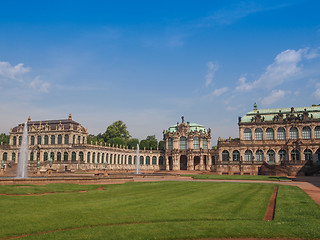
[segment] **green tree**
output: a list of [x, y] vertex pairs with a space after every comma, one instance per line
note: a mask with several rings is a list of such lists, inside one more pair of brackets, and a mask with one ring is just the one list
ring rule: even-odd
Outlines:
[[111, 146], [114, 145], [116, 147], [117, 144], [119, 148], [121, 144], [122, 148], [124, 146], [126, 146], [126, 142], [123, 138], [119, 137], [115, 137], [113, 138], [108, 140], [107, 142], [109, 145], [109, 142]]
[[147, 140], [141, 140], [139, 146], [140, 149], [145, 149], [143, 148], [148, 149], [150, 148], [149, 143], [149, 141]]
[[5, 134], [6, 133], [1, 133], [0, 136], [0, 142], [3, 142], [3, 144], [8, 145], [9, 143], [9, 137], [10, 139], [9, 135]]
[[139, 140], [136, 138], [132, 138], [127, 141], [127, 145], [129, 149], [132, 149], [133, 146], [135, 150], [137, 146], [138, 143], [139, 145]]
[[162, 140], [160, 142], [159, 140], [158, 148], [159, 146], [159, 150], [164, 150], [164, 141]]
[[102, 134], [104, 141], [107, 142], [111, 139], [114, 138], [119, 137], [125, 140], [126, 142], [131, 137], [127, 129], [127, 128], [126, 124], [119, 120], [120, 121], [117, 121], [108, 126], [104, 134]]

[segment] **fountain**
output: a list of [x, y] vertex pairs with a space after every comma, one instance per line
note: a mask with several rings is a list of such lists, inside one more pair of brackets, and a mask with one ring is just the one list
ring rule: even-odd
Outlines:
[[27, 121], [24, 125], [23, 133], [22, 137], [22, 141], [19, 153], [18, 165], [17, 178], [27, 178], [28, 176], [27, 172], [28, 162], [28, 134]]
[[136, 156], [137, 154], [135, 166], [136, 168], [135, 174], [141, 174], [140, 171], [140, 159], [139, 150], [139, 146], [137, 143], [137, 147]]

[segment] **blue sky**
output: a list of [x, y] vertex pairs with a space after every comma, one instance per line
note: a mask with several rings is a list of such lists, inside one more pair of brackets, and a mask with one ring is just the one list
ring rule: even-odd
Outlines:
[[1, 1], [0, 16], [0, 132], [8, 133], [11, 127], [23, 122], [30, 115], [33, 120], [64, 119], [71, 112], [74, 120], [83, 124], [93, 134], [105, 131], [106, 127], [116, 120], [123, 120], [132, 136], [141, 139], [154, 134], [161, 140], [163, 130], [176, 123], [183, 114], [187, 121], [199, 123], [212, 129], [214, 146], [218, 137], [238, 136], [237, 118], [252, 110], [255, 101], [259, 108], [298, 107], [320, 104], [320, 1], [312, 1], [147, 1], [11, 1]]

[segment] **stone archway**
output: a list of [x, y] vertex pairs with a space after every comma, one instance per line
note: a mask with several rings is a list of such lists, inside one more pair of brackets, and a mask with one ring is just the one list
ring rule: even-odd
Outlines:
[[187, 156], [185, 155], [181, 155], [180, 158], [180, 170], [187, 170]]
[[194, 170], [200, 170], [200, 157], [199, 156], [195, 156], [194, 159]]

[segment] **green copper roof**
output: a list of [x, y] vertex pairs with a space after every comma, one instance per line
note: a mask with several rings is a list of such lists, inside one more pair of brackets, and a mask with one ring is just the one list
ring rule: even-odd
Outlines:
[[[203, 132], [207, 132], [204, 126], [196, 123], [189, 123], [190, 128], [189, 131], [189, 132], [194, 131], [198, 131], [202, 130]], [[178, 125], [174, 125], [170, 127], [169, 128], [169, 132], [177, 132], [178, 128]]]
[[[278, 108], [274, 109], [260, 109], [249, 112], [244, 116], [241, 118], [241, 122], [251, 122], [252, 117], [254, 117], [258, 112], [259, 111], [262, 119], [264, 116], [264, 121], [271, 121], [275, 118], [274, 117], [278, 115], [280, 111], [283, 115], [284, 120], [285, 119], [287, 114], [291, 114], [291, 108]], [[312, 106], [310, 107], [300, 107], [294, 108], [294, 114], [295, 116], [303, 114], [305, 110], [309, 113], [309, 117], [313, 116], [314, 119], [320, 119], [320, 106]]]

